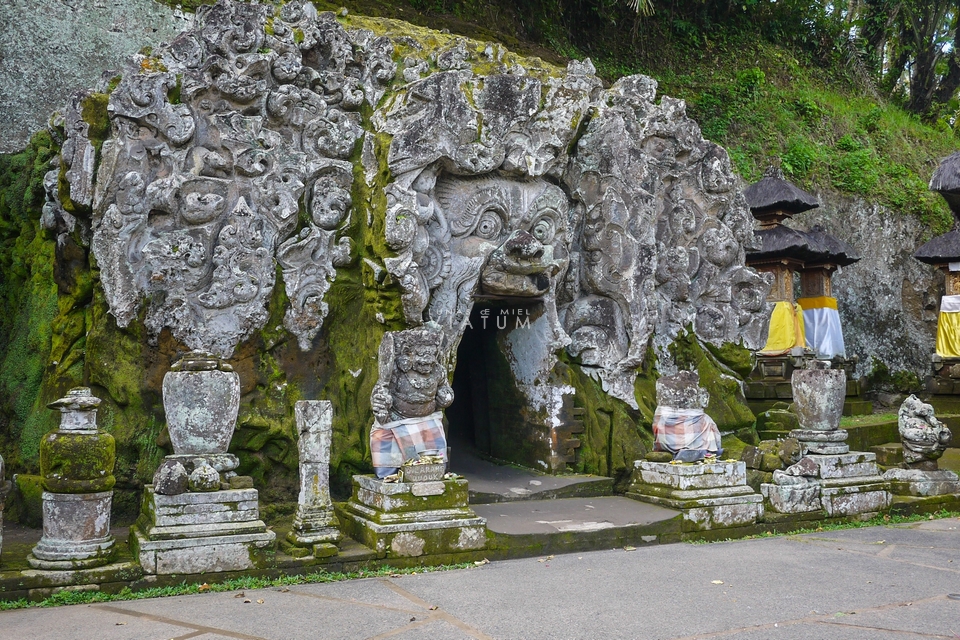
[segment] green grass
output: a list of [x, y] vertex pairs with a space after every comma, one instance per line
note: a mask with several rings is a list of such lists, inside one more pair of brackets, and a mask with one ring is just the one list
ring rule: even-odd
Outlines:
[[905, 524], [931, 520], [950, 518], [960, 518], [960, 512], [942, 510], [931, 514], [912, 514], [908, 515], [880, 514], [868, 520], [842, 523], [827, 523], [807, 528], [799, 528], [785, 533], [766, 532], [734, 539], [730, 538], [716, 541], [698, 540], [690, 541], [690, 544], [707, 544], [715, 542], [728, 542], [736, 540], [745, 540], [791, 536], [805, 534], [854, 529], [879, 526]]
[[845, 416], [840, 419], [840, 428], [851, 426], [871, 425], [889, 422], [894, 422], [898, 420], [898, 413], [888, 412], [890, 413], [860, 415], [858, 416]]
[[473, 562], [460, 564], [432, 566], [398, 569], [386, 566], [373, 570], [361, 570], [354, 572], [329, 572], [321, 571], [303, 575], [281, 576], [276, 578], [242, 577], [212, 584], [200, 583], [183, 583], [179, 585], [156, 587], [135, 591], [127, 587], [114, 594], [110, 594], [97, 591], [60, 591], [40, 601], [32, 602], [25, 599], [10, 601], [0, 601], [0, 611], [5, 610], [95, 603], [187, 595], [211, 592], [224, 592], [308, 584], [337, 582], [353, 579], [377, 577], [387, 577], [463, 569], [473, 567]]

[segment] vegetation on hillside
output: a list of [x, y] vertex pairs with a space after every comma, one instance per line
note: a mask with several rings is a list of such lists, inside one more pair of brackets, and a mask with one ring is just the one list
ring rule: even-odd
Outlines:
[[[717, 3], [694, 0], [653, 1], [653, 15], [638, 15], [628, 0], [537, 0], [521, 3], [469, 0], [313, 0], [321, 10], [341, 10], [400, 19], [477, 38], [498, 40], [520, 52], [554, 61], [590, 57], [603, 77], [610, 81], [627, 74], [644, 73], [658, 79], [663, 93], [687, 100], [689, 114], [700, 122], [705, 136], [729, 149], [737, 171], [748, 181], [758, 180], [768, 163], [780, 163], [787, 176], [805, 188], [861, 196], [922, 220], [934, 235], [948, 230], [953, 219], [942, 199], [928, 191], [926, 184], [940, 160], [960, 148], [953, 126], [958, 105], [954, 89], [946, 102], [927, 100], [925, 109], [910, 93], [918, 59], [935, 59], [932, 95], [942, 98], [955, 60], [946, 42], [956, 34], [956, 11], [934, 7], [939, 26], [929, 38], [909, 37], [913, 17], [928, 17], [921, 1], [871, 0], [845, 3], [843, 12], [831, 13], [829, 4], [815, 2], [752, 0], [735, 3]], [[888, 22], [868, 30], [880, 7], [899, 6]], [[902, 64], [897, 76], [889, 66]]]

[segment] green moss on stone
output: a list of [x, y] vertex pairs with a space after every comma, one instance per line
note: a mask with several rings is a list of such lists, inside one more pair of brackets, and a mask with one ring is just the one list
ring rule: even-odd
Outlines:
[[60, 493], [83, 493], [105, 491], [112, 489], [116, 481], [113, 473], [116, 460], [116, 445], [114, 437], [107, 433], [87, 434], [54, 432], [44, 436], [40, 446], [40, 465], [44, 490]]
[[741, 369], [745, 369], [743, 357], [734, 357], [737, 349], [746, 350], [741, 347], [734, 348], [730, 344], [717, 351], [726, 359], [720, 360], [711, 349], [705, 349], [691, 329], [681, 332], [668, 348], [679, 368], [698, 371], [700, 379], [700, 385], [710, 392], [710, 401], [705, 411], [717, 424], [721, 431], [735, 431], [747, 428], [752, 428], [755, 422], [755, 416], [747, 405], [741, 389], [742, 376], [738, 376], [739, 371], [731, 367], [728, 362]]

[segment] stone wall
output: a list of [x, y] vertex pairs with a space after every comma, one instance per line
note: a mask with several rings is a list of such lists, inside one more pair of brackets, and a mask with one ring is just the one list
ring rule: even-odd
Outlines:
[[118, 69], [129, 56], [144, 47], [154, 46], [170, 38], [188, 25], [193, 15], [173, 10], [153, 0], [4, 0], [0, 5], [0, 24], [4, 25], [0, 49], [0, 128], [5, 133], [0, 139], [0, 152], [12, 152], [23, 148], [33, 133], [45, 125], [51, 112], [65, 103], [73, 92], [96, 85], [106, 70]]
[[859, 355], [858, 374], [865, 375], [871, 371], [873, 357], [882, 362], [892, 371], [908, 370], [916, 373], [922, 378], [928, 372], [935, 343], [936, 324], [940, 297], [943, 292], [943, 277], [939, 271], [914, 259], [912, 253], [931, 236], [929, 230], [917, 219], [856, 198], [847, 198], [828, 193], [819, 193], [821, 207], [794, 217], [789, 226], [806, 229], [821, 223], [828, 232], [851, 245], [863, 257], [860, 261], [836, 273], [833, 278], [833, 290], [838, 302], [848, 356]]

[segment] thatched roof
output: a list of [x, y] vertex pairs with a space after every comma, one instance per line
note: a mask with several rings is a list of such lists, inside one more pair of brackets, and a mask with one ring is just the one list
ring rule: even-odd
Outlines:
[[960, 231], [956, 228], [947, 233], [936, 237], [923, 245], [914, 253], [914, 257], [923, 262], [930, 264], [945, 264], [951, 262], [960, 262]]
[[932, 176], [929, 186], [930, 190], [940, 193], [947, 202], [956, 217], [960, 218], [960, 152], [956, 152], [942, 161]]
[[792, 258], [804, 262], [812, 261], [821, 262], [827, 257], [826, 253], [819, 244], [804, 232], [781, 225], [777, 225], [771, 228], [760, 229], [753, 232], [760, 241], [762, 248], [758, 251], [747, 252], [747, 260], [748, 264], [758, 260], [763, 260], [781, 258]]
[[809, 232], [794, 229], [781, 225], [777, 225], [771, 228], [756, 230], [755, 234], [762, 243], [762, 250], [747, 253], [747, 263], [757, 262], [755, 261], [782, 258], [791, 258], [802, 262], [808, 266], [813, 266], [830, 264], [844, 266], [854, 263], [860, 259], [852, 247], [827, 233], [820, 226], [816, 226]]
[[821, 225], [815, 225], [806, 234], [812, 241], [820, 247], [828, 254], [829, 258], [824, 261], [843, 267], [854, 263], [860, 260], [860, 257], [854, 248], [848, 244], [827, 233]]
[[795, 186], [784, 178], [781, 169], [771, 166], [765, 173], [765, 177], [744, 189], [744, 195], [753, 215], [758, 218], [762, 218], [764, 214], [776, 211], [783, 211], [791, 215], [819, 207], [819, 203], [817, 197]]

